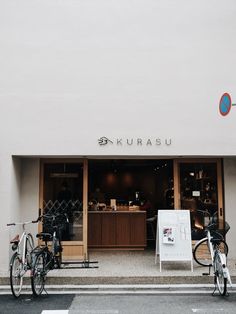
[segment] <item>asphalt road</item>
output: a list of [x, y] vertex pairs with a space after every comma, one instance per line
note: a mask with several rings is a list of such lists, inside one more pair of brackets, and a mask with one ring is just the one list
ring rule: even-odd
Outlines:
[[134, 295], [73, 295], [75, 294], [44, 295], [38, 298], [34, 298], [28, 295], [22, 295], [19, 299], [15, 299], [10, 295], [0, 295], [0, 314], [7, 314], [68, 314], [119, 314], [123, 313], [128, 314], [132, 313], [139, 314], [165, 314], [205, 313], [208, 314], [223, 313], [236, 314], [236, 294], [232, 293], [227, 297], [213, 296], [209, 293], [203, 294], [178, 294]]

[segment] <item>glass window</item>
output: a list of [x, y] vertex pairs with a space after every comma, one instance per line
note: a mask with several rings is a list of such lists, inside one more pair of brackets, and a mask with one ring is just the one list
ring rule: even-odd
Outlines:
[[203, 228], [207, 225], [209, 220], [208, 216], [204, 215], [203, 212], [207, 212], [210, 216], [217, 215], [218, 207], [217, 175], [217, 163], [180, 163], [180, 184], [181, 206], [182, 209], [189, 209], [191, 214], [192, 238], [194, 240], [202, 237], [203, 232]]
[[[63, 241], [83, 241], [83, 206], [82, 202], [83, 178], [83, 163], [46, 163], [44, 166], [44, 180], [43, 207], [44, 213], [65, 213], [68, 218], [69, 223], [62, 219], [58, 221], [60, 229], [61, 237]], [[44, 231], [52, 232], [50, 224], [44, 224]]]

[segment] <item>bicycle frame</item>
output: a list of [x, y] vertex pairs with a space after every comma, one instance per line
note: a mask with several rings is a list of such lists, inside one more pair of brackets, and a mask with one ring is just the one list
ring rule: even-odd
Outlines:
[[[212, 261], [212, 265], [211, 266], [215, 267], [214, 262], [216, 254], [217, 255], [219, 256], [221, 264], [223, 268], [223, 273], [224, 279], [225, 277], [231, 286], [232, 286], [232, 283], [229, 271], [227, 265], [227, 258], [225, 253], [220, 252], [220, 251], [216, 244], [213, 245], [212, 240], [213, 238], [209, 230], [207, 230], [207, 233], [208, 245], [211, 256]], [[215, 268], [214, 271], [215, 273]]]
[[48, 245], [48, 244], [45, 245], [45, 248], [43, 248], [45, 256], [46, 254], [47, 256], [47, 258], [49, 258], [45, 266], [45, 275], [47, 275], [47, 273], [55, 267], [55, 258], [56, 254], [55, 249], [55, 245], [58, 240], [56, 233], [54, 230], [51, 243], [49, 245], [51, 247], [49, 250]]
[[227, 259], [225, 254], [220, 252], [217, 248], [214, 252], [214, 257], [217, 254], [219, 256], [221, 263], [221, 264], [223, 268], [223, 273], [224, 279], [225, 277], [230, 285], [231, 287], [232, 285], [232, 283], [228, 267], [227, 266]]
[[53, 230], [52, 235], [52, 239], [50, 244], [51, 248], [50, 250], [54, 257], [58, 254], [57, 247], [58, 242], [59, 242], [61, 246], [60, 235], [58, 231], [58, 225], [55, 225], [55, 220], [57, 216], [64, 216], [64, 217], [66, 220], [66, 222], [69, 222], [67, 215], [64, 213], [62, 214], [56, 215], [54, 214], [50, 215], [46, 214], [41, 216], [47, 219], [51, 219], [52, 221], [52, 226]]
[[[27, 271], [27, 266], [26, 249], [26, 244], [27, 234], [25, 230], [24, 230], [17, 245], [17, 253], [21, 259], [22, 260], [23, 268], [21, 271], [20, 275], [23, 276]], [[22, 246], [22, 251], [21, 249]]]
[[[20, 275], [23, 275], [27, 270], [27, 266], [26, 245], [28, 237], [28, 234], [25, 229], [25, 225], [33, 223], [32, 221], [28, 221], [28, 222], [21, 223], [17, 223], [7, 224], [7, 226], [11, 226], [12, 225], [16, 226], [17, 225], [21, 225], [23, 229], [23, 231], [21, 235], [19, 240], [14, 241], [14, 239], [9, 242], [12, 243], [12, 248], [14, 251], [14, 245], [17, 245], [17, 249], [16, 247], [17, 253], [21, 259], [24, 266], [23, 270], [22, 270], [24, 273]], [[15, 238], [18, 236], [19, 238], [19, 235], [18, 234]], [[33, 247], [32, 248], [33, 250]]]
[[212, 241], [210, 241], [214, 238], [211, 236], [211, 234], [209, 230], [207, 230], [207, 237], [206, 237], [208, 241], [208, 246], [210, 253], [212, 262], [213, 264], [214, 256], [214, 251]]
[[[45, 266], [46, 272], [46, 274], [53, 268], [55, 267], [55, 258], [57, 253], [55, 249], [58, 239], [56, 230], [53, 231], [52, 240], [50, 242], [49, 247], [50, 245], [50, 249], [49, 250], [47, 242], [45, 246], [47, 249], [46, 251], [45, 249], [45, 254], [47, 254], [48, 255], [50, 259], [49, 260]], [[54, 266], [51, 266], [52, 265]]]
[[[43, 246], [39, 246], [37, 247], [33, 250], [32, 255], [33, 259], [39, 255], [41, 254], [45, 254], [45, 257], [49, 258], [49, 259], [45, 265], [45, 274], [47, 274], [50, 270], [54, 268], [55, 262], [55, 258], [58, 252], [56, 250], [56, 246], [59, 240], [59, 239], [57, 236], [57, 231], [54, 229], [52, 236], [50, 240], [44, 240], [45, 244]], [[49, 248], [50, 246], [50, 250]]]

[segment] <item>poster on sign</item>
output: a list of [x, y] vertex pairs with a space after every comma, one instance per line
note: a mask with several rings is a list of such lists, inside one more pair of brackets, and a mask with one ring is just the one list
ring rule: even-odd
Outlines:
[[162, 235], [163, 243], [166, 244], [174, 244], [175, 242], [175, 237], [174, 232], [175, 228], [173, 227], [163, 227], [163, 231]]
[[167, 261], [191, 261], [191, 269], [193, 272], [192, 251], [191, 229], [190, 220], [190, 214], [189, 210], [158, 210], [157, 240], [158, 244], [156, 247], [155, 263], [157, 259], [157, 254], [159, 254], [160, 264], [160, 272], [162, 268], [162, 262]]

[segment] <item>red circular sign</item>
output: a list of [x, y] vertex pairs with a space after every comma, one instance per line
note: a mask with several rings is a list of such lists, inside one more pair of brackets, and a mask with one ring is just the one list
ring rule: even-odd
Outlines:
[[224, 93], [221, 98], [219, 104], [219, 110], [221, 115], [224, 116], [225, 116], [230, 112], [232, 104], [231, 97], [229, 94], [230, 93]]

